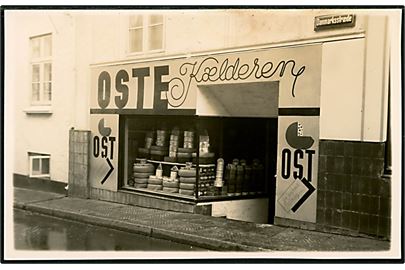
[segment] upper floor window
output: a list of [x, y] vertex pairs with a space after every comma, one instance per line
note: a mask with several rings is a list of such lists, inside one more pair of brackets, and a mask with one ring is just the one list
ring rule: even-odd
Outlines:
[[149, 52], [154, 51], [158, 51], [163, 50], [164, 36], [164, 19], [163, 15], [134, 15], [129, 17], [129, 49], [130, 53]]
[[31, 100], [33, 105], [39, 104], [41, 105], [46, 104], [50, 104], [52, 99], [52, 37], [51, 33], [46, 35], [38, 36], [30, 38], [31, 48], [31, 92]]

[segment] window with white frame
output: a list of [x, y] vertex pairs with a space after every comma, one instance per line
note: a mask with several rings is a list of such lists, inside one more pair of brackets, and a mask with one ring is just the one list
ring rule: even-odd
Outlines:
[[48, 154], [30, 153], [29, 151], [29, 177], [31, 177], [36, 178], [34, 177], [41, 178], [50, 177], [50, 155]]
[[46, 105], [51, 103], [52, 97], [52, 35], [48, 34], [30, 38], [31, 48], [31, 92], [31, 103], [34, 105]]
[[153, 52], [160, 51], [164, 49], [164, 15], [134, 15], [129, 17], [129, 52], [132, 53], [149, 52]]

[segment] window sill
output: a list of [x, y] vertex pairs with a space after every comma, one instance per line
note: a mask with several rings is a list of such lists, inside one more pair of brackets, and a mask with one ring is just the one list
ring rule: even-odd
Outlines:
[[32, 106], [28, 108], [27, 108], [23, 111], [27, 114], [52, 114], [52, 106], [48, 105], [43, 105], [41, 106]]
[[164, 49], [159, 49], [157, 50], [145, 51], [133, 52], [129, 52], [128, 50], [127, 55], [129, 57], [139, 58], [142, 57], [152, 57], [158, 55], [162, 55], [166, 52], [165, 51]]
[[29, 175], [29, 177], [35, 179], [50, 180], [50, 175], [48, 174], [44, 175]]

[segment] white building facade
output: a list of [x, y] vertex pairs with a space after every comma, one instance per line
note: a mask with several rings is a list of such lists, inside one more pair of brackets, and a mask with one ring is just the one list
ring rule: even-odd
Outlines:
[[[200, 213], [262, 223], [284, 224], [322, 229], [330, 227], [389, 238], [391, 222], [391, 188], [389, 142], [389, 98], [397, 92], [395, 81], [399, 75], [393, 54], [399, 47], [398, 12], [390, 10], [300, 10], [231, 9], [227, 10], [174, 10], [8, 11], [5, 15], [6, 74], [7, 112], [12, 120], [6, 122], [13, 135], [13, 178], [54, 182], [69, 186], [69, 195], [100, 199], [165, 209]], [[166, 121], [170, 131], [176, 124], [170, 125], [176, 118], [185, 125], [198, 123], [210, 131], [235, 120], [228, 130], [241, 131], [236, 127], [257, 121], [252, 127], [267, 136], [251, 135], [263, 146], [262, 161], [265, 172], [263, 190], [257, 193], [244, 189], [206, 195], [197, 191], [190, 197], [137, 189], [131, 186], [132, 164], [141, 160], [131, 149], [141, 141], [136, 134]], [[215, 159], [224, 157], [226, 164], [233, 162], [226, 143], [215, 143], [222, 135], [209, 131], [211, 148], [216, 148]], [[185, 83], [188, 93], [181, 104], [175, 103], [184, 96], [174, 88], [176, 78]], [[108, 143], [110, 152], [101, 157], [103, 148]], [[298, 139], [288, 137], [292, 129]], [[309, 145], [305, 146], [304, 137], [309, 137]], [[103, 127], [110, 131], [99, 135]], [[226, 128], [220, 133], [230, 136]], [[226, 182], [215, 187], [225, 188]]]

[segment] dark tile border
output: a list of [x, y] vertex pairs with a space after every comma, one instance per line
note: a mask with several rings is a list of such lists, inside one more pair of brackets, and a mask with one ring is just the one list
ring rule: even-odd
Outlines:
[[67, 192], [65, 188], [67, 184], [67, 183], [55, 181], [54, 180], [39, 178], [31, 178], [27, 176], [19, 174], [13, 174], [13, 183], [14, 187], [25, 188], [44, 191], [67, 195]]

